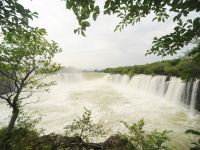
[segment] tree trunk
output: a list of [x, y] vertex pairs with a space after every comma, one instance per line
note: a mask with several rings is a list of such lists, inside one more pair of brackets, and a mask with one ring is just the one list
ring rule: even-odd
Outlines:
[[8, 132], [12, 130], [13, 129], [14, 129], [15, 124], [19, 114], [19, 108], [18, 110], [17, 106], [11, 108], [13, 108], [12, 114], [8, 127]]
[[3, 144], [2, 146], [2, 150], [10, 150], [11, 148], [9, 141], [10, 137], [11, 139], [12, 134], [12, 130], [14, 129], [16, 121], [18, 117], [19, 113], [19, 108], [18, 110], [17, 106], [11, 108], [13, 109], [12, 111], [12, 115], [8, 126], [7, 131], [2, 144]]

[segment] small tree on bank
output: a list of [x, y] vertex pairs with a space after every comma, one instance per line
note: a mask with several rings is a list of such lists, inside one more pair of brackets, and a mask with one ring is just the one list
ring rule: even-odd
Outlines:
[[36, 28], [29, 30], [31, 31], [23, 30], [21, 28], [14, 32], [10, 32], [5, 35], [1, 41], [0, 46], [0, 74], [1, 80], [5, 81], [12, 84], [5, 84], [3, 88], [11, 92], [1, 95], [0, 94], [0, 98], [6, 101], [8, 105], [12, 110], [11, 117], [8, 126], [8, 132], [10, 132], [14, 127], [20, 111], [22, 108], [24, 103], [22, 104], [23, 100], [28, 98], [35, 92], [41, 90], [47, 90], [49, 86], [53, 85], [55, 82], [49, 82], [47, 83], [42, 80], [43, 78], [56, 72], [61, 69], [61, 66], [57, 64], [52, 62], [52, 60], [55, 54], [61, 51], [57, 44], [53, 41], [49, 42], [49, 41], [45, 39], [46, 33], [47, 34], [45, 30]]

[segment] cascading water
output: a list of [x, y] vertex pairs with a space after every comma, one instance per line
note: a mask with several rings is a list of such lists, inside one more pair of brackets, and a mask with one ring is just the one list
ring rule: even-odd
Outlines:
[[[197, 140], [196, 137], [185, 135], [185, 131], [188, 129], [198, 130], [200, 118], [198, 113], [194, 114], [180, 105], [175, 104], [173, 101], [178, 101], [190, 105], [191, 109], [200, 108], [200, 94], [199, 79], [192, 82], [185, 83], [179, 79], [173, 77], [169, 78], [165, 76], [156, 76], [138, 75], [134, 76], [130, 79], [128, 75], [113, 75], [101, 73], [82, 73], [72, 68], [70, 68], [53, 76], [45, 80], [52, 80], [57, 81], [57, 85], [51, 87], [49, 93], [37, 93], [24, 102], [34, 102], [27, 106], [25, 110], [29, 112], [37, 111], [43, 115], [41, 122], [36, 127], [45, 129], [45, 133], [55, 132], [60, 133], [64, 132], [63, 128], [73, 120], [81, 116], [85, 107], [92, 111], [92, 120], [95, 122], [101, 121], [106, 129], [111, 129], [111, 131], [107, 137], [118, 132], [123, 132], [125, 127], [121, 124], [121, 120], [131, 124], [144, 117], [145, 125], [145, 130], [150, 131], [155, 129], [164, 130], [173, 130], [172, 139], [169, 144], [173, 149], [182, 150], [187, 150], [190, 146], [191, 140]], [[7, 125], [11, 111], [4, 101], [0, 105], [0, 127]]]
[[189, 105], [190, 110], [195, 110], [195, 108], [199, 110], [200, 108], [196, 108], [197, 95], [197, 91], [199, 82], [199, 80], [195, 80], [194, 82], [185, 82], [183, 81], [179, 78], [174, 77], [170, 77], [170, 79], [169, 80], [167, 76], [156, 76], [144, 75], [142, 74], [133, 76], [129, 83], [128, 76], [126, 75], [121, 75], [117, 74], [111, 75], [112, 74], [109, 74], [105, 75], [104, 79], [109, 82], [119, 83], [124, 82], [125, 78], [128, 86], [130, 86], [136, 90], [138, 90], [150, 94], [161, 97], [167, 100], [172, 101], [181, 102], [187, 105]]
[[190, 109], [191, 110], [193, 111], [194, 110], [196, 105], [195, 105], [197, 101], [197, 92], [199, 91], [197, 91], [199, 83], [199, 80], [195, 80], [195, 82], [193, 84], [192, 92], [191, 96]]

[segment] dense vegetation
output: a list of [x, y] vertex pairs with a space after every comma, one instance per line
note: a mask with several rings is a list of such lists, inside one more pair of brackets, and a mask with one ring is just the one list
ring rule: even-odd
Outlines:
[[108, 73], [123, 74], [127, 74], [130, 76], [132, 76], [136, 74], [143, 74], [156, 75], [160, 75], [175, 76], [180, 77], [185, 80], [191, 79], [194, 78], [200, 78], [200, 55], [197, 53], [196, 52], [200, 50], [200, 42], [198, 45], [189, 52], [183, 57], [176, 59], [171, 60], [167, 60], [156, 62], [150, 64], [140, 65], [131, 66], [112, 68], [107, 68], [103, 70], [104, 72]]
[[175, 76], [180, 77], [183, 79], [188, 79], [194, 77], [200, 77], [200, 70], [199, 66], [200, 64], [195, 63], [190, 60], [174, 59], [175, 60], [171, 60], [161, 61], [149, 64], [141, 65], [130, 66], [124, 67], [111, 68], [107, 68], [104, 70], [103, 71], [107, 73], [123, 74], [127, 74], [130, 76], [132, 76], [136, 74], [143, 74], [156, 75], [160, 75]]
[[2, 89], [9, 92], [1, 94], [0, 99], [6, 102], [6, 103], [12, 111], [8, 125], [6, 128], [1, 130], [1, 133], [5, 136], [1, 136], [0, 148], [1, 150], [20, 149], [22, 148], [12, 147], [12, 143], [15, 142], [16, 138], [13, 138], [13, 134], [25, 139], [20, 142], [29, 144], [28, 138], [25, 136], [28, 132], [28, 137], [37, 135], [36, 132], [29, 132], [29, 129], [25, 127], [17, 127], [16, 122], [20, 115], [23, 110], [23, 107], [28, 104], [23, 101], [32, 96], [33, 92], [40, 92], [48, 89], [48, 87], [55, 84], [54, 82], [43, 82], [42, 79], [56, 72], [61, 69], [60, 65], [53, 62], [53, 58], [55, 54], [61, 51], [59, 47], [56, 42], [47, 40], [47, 34], [45, 29], [41, 29], [37, 27], [32, 27], [28, 24], [30, 20], [37, 16], [38, 13], [32, 12], [28, 9], [24, 8], [17, 0], [0, 0], [0, 67], [0, 82], [2, 81], [6, 84], [1, 84]]
[[[10, 149], [15, 150], [67, 150], [92, 150], [90, 149], [97, 150], [148, 150], [168, 150], [166, 144], [169, 140], [168, 135], [170, 131], [164, 131], [160, 132], [156, 130], [152, 131], [153, 132], [148, 133], [143, 129], [144, 125], [144, 121], [140, 120], [132, 125], [125, 123], [124, 124], [125, 129], [126, 127], [127, 133], [118, 133], [109, 137], [104, 142], [94, 143], [95, 139], [99, 137], [105, 137], [108, 132], [103, 129], [103, 124], [99, 123], [93, 123], [91, 116], [91, 112], [86, 109], [81, 118], [75, 120], [70, 124], [67, 125], [64, 130], [66, 132], [63, 134], [58, 134], [52, 133], [48, 135], [44, 135], [41, 131], [36, 130], [35, 127], [39, 120], [33, 120], [26, 114], [19, 117], [16, 127], [12, 130], [11, 135], [9, 141], [8, 141], [10, 145]], [[0, 147], [2, 144], [3, 140], [6, 135], [7, 128], [2, 128], [0, 131]]]
[[0, 95], [1, 100], [4, 100], [8, 106], [12, 109], [11, 117], [8, 125], [7, 136], [4, 140], [4, 149], [9, 149], [6, 141], [10, 140], [11, 131], [15, 128], [15, 123], [21, 110], [23, 110], [23, 106], [27, 103], [23, 100], [25, 100], [33, 95], [34, 92], [39, 92], [44, 90], [48, 90], [48, 87], [54, 84], [54, 82], [46, 82], [42, 81], [42, 79], [56, 72], [61, 69], [61, 66], [53, 62], [52, 60], [55, 54], [61, 51], [61, 50], [58, 46], [54, 41], [50, 42], [46, 39], [46, 31], [43, 29], [37, 29], [39, 28], [31, 29], [29, 32], [22, 29], [18, 28], [18, 30], [5, 35], [0, 44], [0, 71], [1, 77], [0, 75], [0, 80], [6, 81], [11, 83], [9, 87], [7, 84], [1, 85], [10, 92]]

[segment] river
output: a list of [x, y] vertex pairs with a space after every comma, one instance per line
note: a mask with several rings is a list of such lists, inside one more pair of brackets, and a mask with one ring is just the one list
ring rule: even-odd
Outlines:
[[[88, 73], [60, 73], [47, 80], [56, 80], [58, 85], [51, 87], [49, 93], [37, 93], [27, 101], [35, 102], [26, 107], [26, 110], [30, 112], [38, 111], [38, 112], [43, 115], [41, 122], [36, 127], [45, 129], [45, 133], [55, 132], [62, 133], [64, 127], [83, 113], [84, 107], [92, 111], [92, 119], [96, 122], [100, 121], [103, 122], [106, 129], [111, 129], [110, 134], [124, 131], [124, 127], [121, 121], [127, 122], [131, 124], [144, 117], [145, 125], [145, 130], [149, 132], [156, 128], [159, 130], [172, 130], [170, 146], [174, 149], [186, 150], [190, 145], [191, 141], [196, 139], [195, 137], [184, 133], [186, 129], [199, 129], [199, 113], [193, 112], [184, 105], [174, 100], [167, 100], [157, 94], [153, 93], [150, 88], [148, 93], [145, 84], [146, 84], [144, 80], [140, 88], [135, 88], [131, 83], [128, 77], [121, 79], [114, 79], [117, 81], [109, 80], [110, 76], [103, 73], [95, 73], [92, 72]], [[0, 126], [4, 126], [7, 124], [10, 111], [4, 102], [0, 102]], [[161, 83], [159, 83], [159, 88], [156, 89], [162, 94]]]

